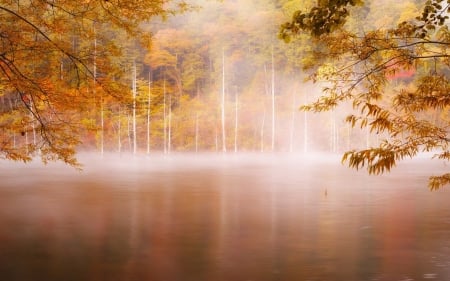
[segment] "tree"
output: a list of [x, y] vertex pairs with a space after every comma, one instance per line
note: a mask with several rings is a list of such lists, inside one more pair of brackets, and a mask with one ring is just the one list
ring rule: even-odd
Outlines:
[[[122, 73], [114, 58], [120, 55], [120, 47], [112, 40], [107, 40], [110, 34], [104, 30], [122, 30], [130, 36], [139, 36], [143, 45], [148, 45], [149, 36], [140, 32], [140, 24], [156, 16], [166, 17], [176, 12], [188, 10], [188, 5], [183, 1], [143, 1], [91, 0], [79, 2], [66, 0], [8, 1], [0, 0], [0, 46], [0, 87], [3, 98], [14, 100], [14, 107], [1, 106], [0, 129], [2, 133], [0, 139], [0, 157], [15, 160], [29, 161], [35, 153], [39, 153], [43, 161], [60, 160], [73, 165], [78, 164], [75, 158], [75, 148], [80, 142], [78, 134], [83, 127], [79, 113], [89, 111], [86, 105], [93, 97], [96, 87], [102, 87], [101, 92], [120, 100], [127, 87], [119, 82], [119, 77]], [[17, 141], [19, 135], [26, 136], [30, 130], [39, 134], [35, 142]]]
[[221, 101], [220, 105], [221, 111], [221, 119], [222, 139], [222, 152], [226, 152], [226, 129], [225, 108], [225, 99], [226, 95], [225, 82], [225, 53], [223, 48], [222, 50], [222, 80]]
[[[339, 105], [351, 103], [355, 111], [345, 119], [353, 126], [368, 127], [371, 133], [383, 136], [377, 146], [349, 151], [344, 154], [342, 160], [357, 169], [367, 167], [369, 173], [379, 174], [388, 171], [400, 160], [406, 157], [414, 157], [421, 151], [435, 152], [435, 157], [450, 162], [450, 122], [445, 116], [450, 106], [450, 55], [449, 51], [450, 41], [449, 21], [450, 1], [438, 0], [425, 1], [422, 13], [411, 19], [400, 23], [396, 27], [360, 32], [353, 32], [346, 27], [345, 23], [350, 13], [358, 13], [357, 8], [349, 8], [362, 1], [342, 0], [319, 1], [319, 5], [306, 12], [298, 11], [294, 13], [292, 21], [282, 25], [279, 36], [286, 41], [303, 31], [311, 35], [315, 43], [313, 55], [315, 67], [310, 79], [327, 83], [322, 96], [315, 102], [301, 108], [316, 112], [332, 110]], [[450, 173], [437, 176], [430, 176], [429, 186], [432, 190], [437, 189], [450, 182]], [[393, 90], [395, 85], [401, 85], [400, 89]]]

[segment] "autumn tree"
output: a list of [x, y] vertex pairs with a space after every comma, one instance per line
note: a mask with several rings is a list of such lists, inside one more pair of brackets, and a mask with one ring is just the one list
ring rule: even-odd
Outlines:
[[164, 17], [190, 8], [184, 1], [162, 1], [141, 0], [137, 1], [97, 0], [74, 1], [64, 0], [11, 1], [1, 0], [0, 5], [0, 123], [0, 157], [15, 160], [30, 161], [34, 154], [39, 154], [44, 162], [51, 160], [60, 160], [76, 166], [75, 149], [80, 141], [78, 133], [84, 126], [80, 113], [90, 112], [89, 100], [105, 98], [99, 93], [120, 99], [130, 91], [129, 86], [119, 82], [123, 72], [115, 59], [120, 53], [120, 42], [113, 40], [110, 31], [119, 30], [126, 32], [128, 38], [137, 36], [143, 45], [148, 45], [150, 37], [140, 32], [140, 24], [157, 16]]
[[[422, 151], [434, 152], [434, 157], [450, 161], [450, 124], [447, 113], [450, 107], [450, 56], [449, 49], [450, 43], [449, 18], [450, 1], [438, 0], [423, 1], [422, 12], [407, 20], [399, 22], [396, 26], [369, 30], [351, 30], [345, 23], [352, 14], [358, 14], [358, 6], [368, 5], [356, 0], [329, 0], [320, 2], [309, 11], [296, 11], [291, 21], [282, 25], [279, 36], [287, 42], [298, 34], [308, 32], [315, 43], [315, 49], [312, 53], [314, 60], [312, 80], [326, 83], [323, 94], [316, 102], [301, 107], [305, 110], [318, 112], [331, 110], [338, 106], [348, 103], [353, 105], [354, 110], [345, 120], [353, 126], [368, 127], [371, 133], [383, 136], [377, 146], [345, 152], [342, 161], [357, 169], [367, 167], [369, 173], [378, 174], [388, 171], [400, 160], [408, 156], [412, 158]], [[450, 173], [430, 177], [429, 186], [432, 190], [450, 183]], [[394, 84], [402, 86], [394, 91]]]

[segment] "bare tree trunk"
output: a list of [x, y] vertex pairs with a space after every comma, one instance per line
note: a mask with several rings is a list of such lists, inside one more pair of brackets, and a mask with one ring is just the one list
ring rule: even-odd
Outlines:
[[[61, 56], [60, 61], [60, 80], [62, 81], [64, 78], [63, 72], [64, 70], [64, 62], [63, 60], [64, 56]], [[94, 64], [95, 62], [95, 57], [96, 53], [95, 46], [94, 47]], [[62, 41], [62, 35], [60, 35], [59, 38], [62, 43], [63, 39]], [[95, 25], [94, 27], [94, 34], [95, 32]]]
[[151, 82], [152, 84], [151, 78], [151, 74], [149, 70], [148, 92], [147, 109], [147, 154], [150, 154], [150, 124], [151, 118], [150, 120], [151, 108]]
[[271, 84], [272, 104], [272, 133], [271, 146], [271, 150], [274, 151], [275, 145], [275, 76], [274, 65], [274, 61], [273, 44], [272, 46], [271, 57], [272, 61], [271, 72], [272, 72], [271, 79]]
[[[33, 146], [36, 146], [37, 141], [36, 132], [35, 123], [35, 119], [31, 111], [30, 113], [30, 117], [32, 129], [33, 139]], [[33, 111], [33, 107], [34, 109], [35, 107], [33, 100], [31, 100], [30, 103], [30, 110]]]
[[118, 151], [120, 155], [121, 152], [122, 143], [121, 140], [121, 108], [119, 104], [118, 122]]
[[[199, 134], [199, 110], [198, 108], [196, 112], [195, 127], [195, 149], [196, 153], [198, 152], [198, 148]], [[196, 96], [198, 103], [199, 101], [199, 89], [197, 84], [197, 98]]]
[[167, 152], [167, 131], [166, 112], [166, 81], [164, 76], [163, 87], [163, 140], [164, 154], [168, 153]]
[[226, 125], [225, 118], [225, 61], [224, 50], [222, 47], [222, 89], [221, 108], [221, 115], [222, 135], [222, 151], [225, 152], [226, 152], [226, 140], [225, 123]]
[[218, 129], [216, 124], [215, 129], [215, 151], [217, 152], [219, 147], [218, 136]]
[[37, 140], [35, 125], [34, 120], [32, 123], [33, 140], [33, 145], [36, 146]]
[[[104, 153], [104, 115], [103, 100], [103, 96], [101, 93], [100, 98], [100, 150], [102, 157]], [[94, 98], [96, 95], [96, 90], [97, 68], [96, 64], [97, 48], [97, 40], [98, 39], [94, 38], [94, 43], [93, 72], [93, 88]]]
[[27, 156], [29, 152], [28, 146], [29, 142], [28, 141], [28, 133], [26, 129], [25, 131], [25, 146]]
[[129, 151], [132, 151], [132, 142], [131, 135], [130, 130], [131, 132], [130, 120], [130, 116], [128, 112], [127, 114], [127, 133], [128, 141]]
[[237, 142], [238, 144], [238, 95], [236, 90], [235, 97], [235, 118], [234, 139], [234, 152], [236, 153], [238, 149]]
[[169, 94], [169, 100], [168, 111], [169, 109], [168, 116], [168, 151], [169, 155], [171, 153], [172, 139], [172, 124], [171, 126], [172, 120], [172, 109], [171, 111], [172, 106], [172, 102], [171, 100], [172, 96], [173, 95]]
[[100, 101], [100, 114], [101, 130], [100, 134], [101, 142], [101, 154], [103, 157], [104, 151], [104, 111], [103, 98], [101, 94]]
[[133, 154], [136, 154], [137, 150], [137, 140], [136, 121], [136, 100], [137, 90], [137, 86], [136, 75], [137, 77], [136, 70], [136, 64], [134, 60], [133, 65], [133, 79], [132, 83], [133, 103], [133, 113], [132, 111], [133, 117]]
[[196, 115], [195, 126], [195, 151], [198, 152], [198, 148], [199, 132], [199, 121], [198, 123], [199, 115], [197, 111]]
[[266, 113], [266, 97], [269, 96], [269, 87], [267, 73], [267, 67], [265, 63], [264, 66], [264, 75], [265, 73], [264, 79], [265, 91], [265, 95], [263, 99], [263, 109], [264, 107], [263, 117], [260, 134], [260, 151], [263, 152], [264, 152], [264, 139], [265, 133]]
[[266, 109], [264, 104], [264, 109], [262, 121], [260, 132], [260, 151], [263, 152], [264, 152], [264, 131], [265, 125], [266, 113]]

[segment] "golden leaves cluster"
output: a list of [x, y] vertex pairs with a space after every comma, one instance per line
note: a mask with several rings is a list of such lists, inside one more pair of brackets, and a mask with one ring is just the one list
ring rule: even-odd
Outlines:
[[[426, 7], [432, 6], [436, 8], [423, 16], [422, 24], [433, 24], [434, 20], [438, 20], [434, 29], [425, 26], [426, 34], [422, 35], [420, 22], [405, 22], [392, 29], [367, 31], [363, 34], [356, 34], [342, 29], [332, 32], [315, 35], [316, 52], [314, 56], [316, 63], [311, 79], [325, 84], [322, 96], [312, 103], [301, 107], [301, 109], [318, 112], [330, 110], [350, 100], [353, 105], [353, 112], [345, 119], [352, 127], [369, 128], [371, 133], [379, 134], [382, 138], [377, 146], [359, 150], [352, 150], [344, 154], [342, 161], [347, 163], [351, 167], [358, 169], [365, 167], [371, 174], [378, 174], [389, 171], [402, 159], [415, 157], [421, 151], [435, 152], [437, 158], [450, 161], [449, 143], [450, 123], [447, 112], [450, 108], [450, 55], [448, 51], [450, 44], [450, 33], [448, 27], [440, 23], [447, 20], [446, 16], [432, 17], [432, 13], [438, 13], [440, 4], [441, 10], [448, 9], [448, 5], [444, 7], [442, 1], [429, 1]], [[430, 189], [436, 189], [450, 182], [449, 174], [430, 177], [429, 185]]]
[[123, 71], [120, 59], [122, 41], [113, 39], [125, 32], [129, 38], [140, 35], [145, 45], [149, 46], [150, 36], [141, 32], [140, 24], [156, 16], [164, 17], [191, 8], [182, 0], [137, 0], [95, 0], [73, 1], [38, 0], [34, 1], [0, 0], [0, 129], [2, 133], [0, 139], [0, 157], [16, 160], [29, 161], [34, 154], [39, 154], [44, 162], [52, 160], [61, 160], [75, 166], [75, 150], [79, 142], [78, 133], [83, 124], [81, 115], [91, 112], [98, 102], [107, 97], [124, 100], [129, 91], [123, 83]]

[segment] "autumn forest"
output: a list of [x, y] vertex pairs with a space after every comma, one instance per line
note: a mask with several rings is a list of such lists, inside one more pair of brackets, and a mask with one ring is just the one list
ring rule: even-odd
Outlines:
[[[218, 152], [304, 152], [313, 151], [342, 152], [352, 149], [363, 149], [376, 145], [385, 134], [363, 124], [355, 126], [355, 120], [348, 120], [348, 115], [353, 111], [351, 101], [322, 114], [300, 110], [301, 106], [315, 101], [330, 84], [331, 60], [321, 61], [315, 56], [323, 48], [313, 42], [309, 33], [299, 33], [286, 40], [280, 39], [280, 26], [291, 20], [294, 11], [311, 9], [317, 1], [272, 0], [224, 1], [203, 0], [181, 1], [85, 1], [81, 4], [65, 1], [0, 1], [1, 26], [0, 83], [0, 152], [4, 158], [26, 161], [38, 155], [45, 161], [59, 159], [71, 164], [76, 164], [74, 152], [83, 150], [124, 153]], [[366, 1], [348, 7], [351, 16], [345, 21], [345, 30], [363, 33], [373, 30], [394, 28], [421, 14], [425, 1]], [[401, 67], [384, 75], [388, 82], [384, 91], [387, 96], [409, 86], [416, 72], [415, 67]], [[322, 67], [313, 67], [320, 62]]]
[[450, 280], [450, 168], [450, 0], [0, 0], [0, 279], [11, 281], [35, 280], [58, 281], [122, 281], [337, 280]]

